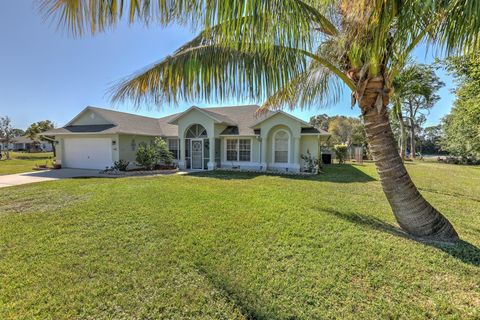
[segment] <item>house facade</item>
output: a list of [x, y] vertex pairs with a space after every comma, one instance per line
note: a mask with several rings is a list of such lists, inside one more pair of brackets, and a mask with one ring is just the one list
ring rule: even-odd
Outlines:
[[302, 171], [305, 165], [300, 156], [308, 153], [316, 159], [319, 155], [320, 145], [330, 136], [327, 132], [318, 130], [307, 123], [283, 111], [269, 112], [256, 116], [257, 105], [210, 108], [192, 107], [183, 112], [158, 119], [92, 107], [87, 107], [63, 128], [55, 129], [44, 134], [55, 137], [57, 160], [64, 167], [94, 169], [103, 169], [112, 165], [114, 161], [124, 160], [134, 164], [139, 145], [151, 143], [156, 136], [166, 139], [170, 150], [174, 155], [180, 169], [197, 170], [213, 170], [217, 168], [231, 168], [257, 170]]

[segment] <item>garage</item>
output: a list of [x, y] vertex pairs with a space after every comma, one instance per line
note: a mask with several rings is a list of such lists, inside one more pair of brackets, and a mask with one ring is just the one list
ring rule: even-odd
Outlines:
[[64, 160], [62, 166], [68, 168], [97, 169], [103, 169], [112, 166], [112, 155], [111, 138], [71, 138], [64, 140]]

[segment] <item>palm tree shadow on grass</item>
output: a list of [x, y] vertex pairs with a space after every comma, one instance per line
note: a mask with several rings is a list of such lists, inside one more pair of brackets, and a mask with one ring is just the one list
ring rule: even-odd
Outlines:
[[196, 263], [194, 267], [196, 272], [200, 275], [207, 281], [216, 289], [220, 292], [223, 297], [234, 304], [234, 305], [240, 312], [244, 318], [249, 319], [255, 320], [272, 319], [271, 316], [264, 315], [261, 311], [257, 310], [251, 306], [251, 304], [244, 301], [236, 294], [236, 289], [228, 283], [228, 281], [223, 280], [219, 277], [208, 271], [206, 267], [199, 263]]
[[258, 177], [267, 175], [272, 176], [276, 176], [287, 179], [324, 182], [343, 183], [368, 182], [375, 181], [377, 180], [360, 170], [353, 165], [347, 164], [343, 164], [341, 165], [327, 165], [323, 172], [317, 175], [294, 175], [277, 173], [268, 173], [240, 171], [224, 171], [220, 170], [192, 172], [187, 175], [191, 176], [227, 180], [232, 180], [253, 179]]
[[454, 244], [450, 244], [428, 241], [412, 237], [399, 228], [383, 221], [379, 219], [370, 217], [359, 213], [346, 213], [331, 209], [322, 209], [322, 211], [332, 215], [345, 221], [359, 225], [360, 227], [372, 229], [385, 232], [390, 234], [419, 242], [427, 246], [431, 246], [443, 251], [451, 256], [464, 262], [480, 268], [480, 248], [477, 247], [465, 241], [461, 240]]

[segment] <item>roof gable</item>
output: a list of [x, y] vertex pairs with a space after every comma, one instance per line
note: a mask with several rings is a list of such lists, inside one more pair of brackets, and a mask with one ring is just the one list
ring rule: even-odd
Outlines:
[[272, 112], [265, 117], [266, 118], [261, 119], [257, 122], [252, 125], [251, 128], [258, 128], [259, 125], [267, 120], [277, 116], [282, 115], [287, 117], [300, 123], [301, 127], [303, 128], [307, 128], [312, 127], [312, 125], [292, 115], [280, 110], [281, 111], [276, 111]]
[[200, 108], [196, 106], [192, 106], [183, 112], [175, 115], [168, 123], [171, 124], [177, 124], [180, 119], [189, 113], [195, 110], [200, 112], [210, 118], [216, 123], [219, 123], [229, 125], [235, 125], [236, 123], [231, 119], [228, 116], [220, 114], [205, 108]]
[[65, 126], [88, 125], [115, 125], [115, 123], [109, 119], [105, 118], [105, 117], [95, 110], [97, 108], [87, 107], [83, 110], [69, 122]]

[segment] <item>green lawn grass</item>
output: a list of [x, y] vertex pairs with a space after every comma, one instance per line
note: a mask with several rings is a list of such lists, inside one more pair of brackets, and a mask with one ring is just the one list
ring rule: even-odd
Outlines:
[[464, 241], [454, 246], [431, 245], [417, 242], [402, 235], [397, 228], [372, 165], [331, 165], [318, 177], [303, 178], [220, 172], [140, 178], [100, 179], [76, 179], [42, 183], [0, 189], [0, 319], [353, 319], [479, 319], [480, 312], [480, 168], [415, 162], [406, 166], [423, 194], [452, 221]]
[[2, 160], [0, 160], [0, 175], [4, 175], [11, 174], [34, 171], [32, 170], [37, 164], [40, 165], [45, 164], [47, 160], [50, 165], [53, 158], [53, 153], [49, 152], [34, 153], [18, 152], [10, 152], [10, 160], [5, 160], [5, 153], [2, 154]]

